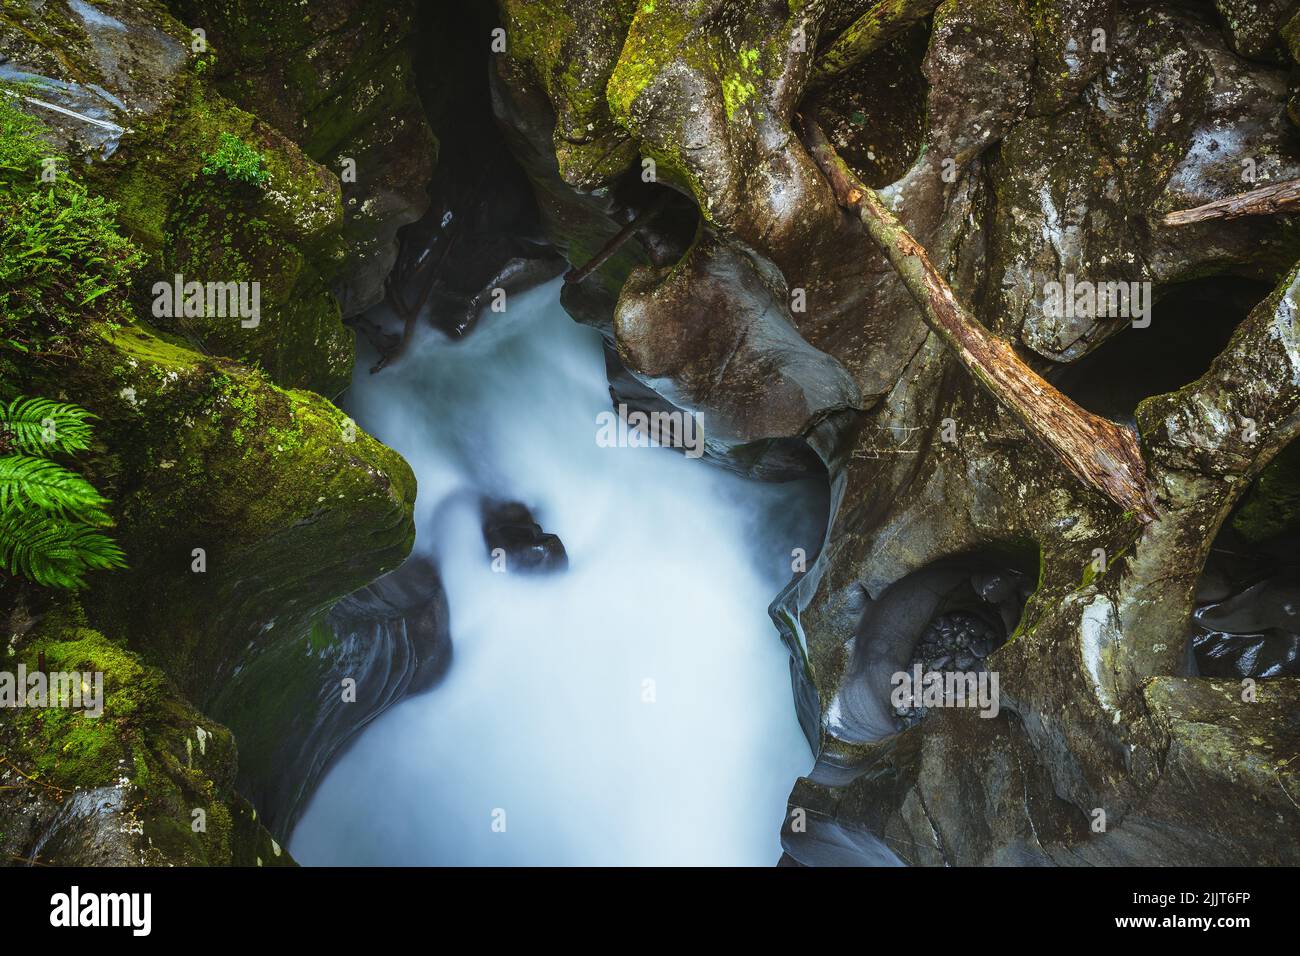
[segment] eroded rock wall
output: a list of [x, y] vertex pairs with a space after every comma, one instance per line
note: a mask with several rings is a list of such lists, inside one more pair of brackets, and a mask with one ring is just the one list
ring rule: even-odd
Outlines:
[[[936, 3], [859, 62], [830, 70], [819, 57], [870, 4], [711, 2], [690, 4], [501, 0], [508, 50], [497, 60], [498, 112], [537, 188], [555, 242], [577, 266], [628, 217], [617, 200], [646, 175], [693, 203], [701, 215], [695, 237], [674, 262], [653, 262], [654, 228], [563, 301], [576, 318], [602, 327], [627, 370], [667, 399], [702, 415], [735, 445], [774, 435], [807, 439], [828, 466], [836, 511], [817, 560], [772, 607], [793, 657], [794, 696], [819, 764], [794, 790], [784, 838], [788, 862], [1077, 863], [1295, 862], [1300, 852], [1294, 769], [1277, 755], [1295, 748], [1294, 677], [1262, 681], [1257, 694], [1189, 675], [1188, 627], [1197, 581], [1216, 532], [1239, 496], [1296, 431], [1295, 223], [1280, 215], [1174, 229], [1162, 215], [1299, 174], [1281, 4], [1178, 5], [1087, 0]], [[834, 199], [800, 140], [797, 114], [817, 115], [842, 153], [887, 201], [985, 327], [1016, 342], [1026, 359], [1051, 376], [1110, 340], [1143, 335], [1143, 316], [1058, 313], [1044, 306], [1051, 284], [1083, 280], [1145, 283], [1153, 301], [1190, 279], [1246, 277], [1271, 289], [1209, 368], [1185, 363], [1182, 388], [1117, 414], [1136, 429], [1159, 505], [1149, 525], [1079, 485], [1048, 451], [1034, 443], [930, 332], [888, 263]], [[964, 555], [994, 551], [1015, 557], [1036, 585], [1008, 642], [986, 661], [1002, 680], [998, 715], [939, 709], [908, 729], [868, 734], [847, 712], [866, 692], [853, 662], [871, 647], [868, 610], [909, 575]]]
[[[75, 402], [95, 414], [96, 445], [82, 467], [112, 503], [113, 534], [126, 553], [129, 569], [101, 576], [76, 598], [6, 581], [3, 598], [13, 610], [6, 664], [61, 658], [104, 671], [109, 690], [106, 715], [83, 732], [61, 715], [0, 714], [9, 782], [23, 789], [6, 797], [6, 845], [14, 859], [47, 862], [268, 864], [289, 861], [240, 791], [234, 737], [197, 707], [213, 713], [223, 692], [237, 700], [221, 717], [262, 732], [248, 735], [248, 763], [263, 774], [287, 738], [315, 745], [274, 769], [309, 782], [313, 764], [416, 681], [417, 662], [393, 672], [396, 660], [437, 648], [437, 627], [426, 642], [351, 648], [348, 635], [320, 630], [335, 602], [403, 563], [413, 541], [414, 476], [402, 458], [361, 431], [331, 401], [352, 375], [353, 333], [343, 326], [335, 288], [350, 248], [373, 271], [359, 232], [392, 234], [404, 214], [366, 225], [346, 215], [340, 172], [317, 162], [299, 145], [326, 128], [324, 120], [286, 132], [234, 104], [216, 80], [221, 54], [157, 2], [63, 4], [33, 0], [0, 9], [0, 80], [7, 81], [6, 100], [42, 123], [39, 149], [60, 173], [117, 202], [114, 231], [139, 249], [132, 289], [112, 289], [112, 309], [82, 306], [80, 323], [51, 340], [49, 322], [61, 306], [38, 299], [17, 327], [6, 318], [6, 342], [56, 343], [47, 350], [3, 359], [3, 395], [45, 395]], [[261, 284], [261, 315], [163, 313], [154, 283], [170, 284], [178, 272], [188, 281]], [[389, 52], [395, 87], [408, 94], [402, 56], [382, 20], [360, 18], [335, 52], [342, 57], [359, 42]], [[337, 133], [360, 157], [361, 181], [382, 190], [382, 157], [361, 150], [384, 116], [362, 110], [357, 129]], [[266, 657], [284, 665], [257, 698], [239, 697], [239, 674]], [[356, 681], [358, 708], [334, 714], [318, 699], [340, 692], [344, 675]], [[432, 140], [420, 114], [410, 155], [422, 171], [431, 160]], [[41, 188], [46, 163], [33, 161], [25, 173], [20, 189]], [[293, 660], [305, 646], [332, 667]], [[287, 811], [267, 821], [283, 840]], [[319, 94], [341, 96], [352, 75]], [[5, 136], [29, 134], [6, 124]]]

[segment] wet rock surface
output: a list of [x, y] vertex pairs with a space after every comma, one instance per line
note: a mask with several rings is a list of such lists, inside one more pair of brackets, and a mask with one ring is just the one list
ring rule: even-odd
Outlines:
[[344, 319], [359, 314], [383, 300], [384, 278], [396, 262], [398, 229], [418, 219], [430, 205], [426, 189], [440, 150], [419, 92], [413, 53], [417, 45], [414, 4], [367, 0], [341, 0], [303, 5], [247, 0], [215, 5], [189, 0], [174, 0], [172, 7], [187, 25], [202, 29], [217, 52], [212, 79], [225, 94], [294, 140], [306, 153], [342, 180], [342, 235], [348, 251], [332, 284]]
[[[861, 743], [883, 739], [920, 721], [926, 712], [920, 699], [921, 689], [913, 685], [901, 704], [894, 699], [898, 675], [912, 676], [919, 665], [923, 674], [930, 671], [979, 673], [990, 653], [1003, 644], [1020, 617], [1029, 589], [1027, 575], [991, 558], [965, 557], [938, 562], [904, 577], [874, 600], [864, 593], [857, 599], [862, 608], [842, 686], [829, 708], [825, 726], [840, 740]], [[829, 766], [844, 767], [833, 755], [827, 754]]]
[[559, 537], [545, 531], [534, 519], [530, 510], [521, 502], [504, 502], [487, 499], [481, 505], [482, 525], [484, 542], [494, 567], [499, 566], [508, 573], [547, 573], [566, 570], [568, 566], [568, 556]]
[[1259, 542], [1252, 542], [1231, 525], [1219, 533], [1197, 586], [1189, 644], [1195, 659], [1194, 673], [1213, 679], [1300, 677], [1300, 565], [1297, 561], [1296, 539], [1288, 533]]
[[340, 600], [301, 637], [278, 643], [246, 658], [209, 708], [229, 725], [240, 743], [240, 788], [262, 812], [265, 827], [285, 841], [305, 803], [329, 765], [368, 723], [405, 696], [430, 689], [447, 673], [452, 656], [447, 599], [435, 564], [416, 554], [392, 572]]
[[[703, 415], [710, 459], [763, 478], [826, 474], [831, 504], [824, 541], [771, 608], [790, 655], [795, 706], [818, 763], [793, 789], [783, 836], [786, 864], [1183, 864], [1300, 862], [1297, 819], [1294, 553], [1268, 550], [1295, 533], [1294, 441], [1300, 431], [1300, 231], [1281, 214], [1171, 228], [1164, 214], [1300, 175], [1294, 83], [1300, 33], [1291, 5], [1264, 0], [1188, 4], [1068, 0], [1052, 5], [953, 0], [821, 88], [807, 87], [820, 52], [861, 10], [852, 2], [629, 4], [616, 0], [500, 0], [507, 48], [487, 61], [489, 85], [462, 115], [447, 72], [414, 68], [409, 38], [431, 45], [442, 21], [359, 0], [295, 7], [132, 4], [31, 3], [0, 11], [0, 79], [37, 79], [52, 118], [51, 148], [88, 161], [86, 179], [122, 203], [121, 222], [163, 271], [234, 267], [221, 237], [235, 234], [239, 275], [266, 274], [268, 323], [260, 338], [204, 323], [102, 330], [71, 366], [23, 380], [82, 402], [102, 418], [122, 538], [139, 563], [129, 575], [85, 595], [89, 616], [162, 665], [184, 694], [229, 718], [247, 766], [236, 772], [231, 733], [173, 698], [145, 737], [115, 742], [175, 765], [152, 823], [161, 861], [224, 862], [281, 854], [233, 788], [236, 773], [280, 833], [331, 754], [393, 699], [436, 680], [449, 654], [435, 571], [417, 561], [366, 588], [410, 550], [413, 484], [399, 459], [365, 436], [342, 443], [343, 415], [305, 387], [336, 395], [351, 370], [350, 338], [338, 319], [378, 300], [391, 264], [400, 303], [454, 335], [468, 334], [488, 292], [519, 290], [560, 268], [589, 264], [634, 217], [662, 200], [667, 210], [562, 295], [565, 308], [605, 337], [613, 398]], [[1138, 436], [1157, 517], [1148, 525], [1083, 487], [1012, 420], [929, 331], [889, 263], [838, 205], [799, 137], [800, 112], [822, 115], [837, 147], [881, 194], [975, 317]], [[1129, 316], [1048, 309], [1047, 288], [1073, 279], [1141, 284], [1175, 307], [1189, 283], [1240, 282], [1212, 347], [1179, 352], [1150, 382], [1105, 391], [1088, 362], [1144, 333]], [[6, 849], [123, 863], [141, 852], [125, 793], [104, 767], [70, 767], [69, 792], [4, 791]], [[888, 704], [889, 675], [946, 659], [1001, 678], [996, 716], [956, 707], [899, 715]], [[430, 126], [457, 114], [496, 122], [537, 203], [534, 223], [499, 217], [524, 189], [510, 162], [482, 164], [491, 187], [449, 147], [443, 180], [432, 179]], [[564, 547], [515, 502], [486, 505], [483, 537], [525, 567], [560, 567]], [[262, 193], [200, 174], [218, 131], [233, 131], [265, 155], [272, 188]], [[186, 838], [177, 813], [208, 780], [231, 811], [232, 852]], [[219, 42], [216, 62], [188, 56], [188, 26], [204, 19]], [[240, 44], [252, 14], [287, 27], [261, 46]], [[44, 728], [2, 724], [37, 762]], [[1020, 566], [959, 561], [978, 552], [1037, 556]], [[382, 352], [409, 340], [410, 319], [379, 333]], [[362, 708], [343, 708], [340, 684], [355, 672]], [[337, 112], [359, 90], [369, 98], [339, 126]], [[480, 65], [491, 11], [471, 31]], [[197, 545], [211, 564], [205, 577], [186, 571]], [[357, 182], [338, 182], [341, 159], [358, 159]], [[1097, 807], [1108, 814], [1104, 835], [1089, 826]], [[1225, 525], [1237, 554], [1217, 553]], [[1243, 565], [1239, 544], [1263, 557]]]
[[[739, 2], [626, 6], [578, 1], [550, 4], [552, 42], [542, 43], [523, 3], [501, 5], [512, 52], [495, 63], [496, 111], [541, 200], [547, 236], [576, 265], [619, 228], [614, 185], [646, 168], [698, 207], [703, 225], [675, 264], [656, 263], [636, 244], [563, 301], [574, 316], [601, 329], [632, 377], [675, 405], [718, 418], [740, 435], [802, 435], [826, 465], [834, 508], [824, 549], [771, 608], [791, 653], [796, 709], [819, 758], [816, 772], [796, 785], [783, 840], [788, 864], [892, 860], [924, 864], [1154, 862], [1300, 859], [1297, 840], [1263, 844], [1265, 804], [1292, 822], [1297, 811], [1263, 792], [1263, 777], [1232, 781], [1231, 762], [1294, 746], [1295, 726], [1272, 718], [1293, 692], [1286, 678], [1270, 678], [1264, 707], [1231, 698], [1208, 677], [1193, 678], [1186, 637], [1197, 580], [1219, 526], [1274, 456], [1296, 437], [1295, 222], [1282, 215], [1172, 228], [1163, 214], [1300, 175], [1288, 90], [1291, 51], [1279, 56], [1277, 5], [1074, 2], [1046, 5], [941, 2], [931, 19], [810, 94], [804, 82], [819, 53], [856, 13], [836, 3], [759, 7]], [[1159, 515], [1148, 526], [1080, 487], [979, 388], [926, 329], [888, 264], [835, 204], [797, 137], [797, 111], [818, 110], [839, 151], [873, 184], [984, 326], [1017, 341], [1036, 366], [1062, 374], [1113, 337], [1118, 349], [1146, 331], [1130, 315], [1045, 309], [1048, 285], [1078, 280], [1148, 283], [1159, 322], [1179, 322], [1178, 284], [1239, 279], [1235, 294], [1202, 304], [1222, 312], [1153, 376], [1137, 362], [1114, 390], [1079, 364], [1079, 393], [1138, 431]], [[979, 665], [1000, 675], [1002, 707], [995, 718], [946, 707], [901, 730], [883, 688], [868, 690], [869, 677], [921, 662], [961, 653], [988, 635], [939, 599], [957, 582], [914, 586], [962, 554], [1028, 548], [1039, 556], [1011, 613], [991, 617], [1008, 639]], [[756, 300], [738, 263], [748, 262], [803, 344], [764, 353], [772, 333], [728, 337], [728, 326]], [[857, 389], [819, 407], [840, 407], [819, 429], [795, 424], [836, 365]], [[601, 53], [571, 75], [560, 58], [600, 22]], [[1193, 824], [1201, 786], [1224, 815], [1202, 829]], [[1099, 839], [1088, 825], [1098, 805], [1112, 822]], [[759, 397], [750, 381], [778, 383]], [[1263, 744], [1239, 736], [1248, 723]]]

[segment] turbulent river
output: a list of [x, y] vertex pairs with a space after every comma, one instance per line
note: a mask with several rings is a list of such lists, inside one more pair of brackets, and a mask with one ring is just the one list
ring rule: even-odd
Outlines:
[[[779, 832], [791, 784], [813, 763], [792, 704], [788, 658], [765, 608], [791, 575], [791, 543], [804, 536], [816, 491], [808, 483], [760, 484], [662, 447], [600, 447], [597, 416], [611, 407], [599, 334], [568, 319], [558, 303], [558, 282], [512, 298], [505, 313], [485, 313], [476, 331], [459, 343], [427, 328], [397, 365], [372, 376], [363, 357], [345, 406], [360, 425], [407, 457], [419, 480], [416, 549], [439, 565], [448, 596], [454, 657], [446, 678], [433, 690], [401, 702], [367, 727], [328, 771], [292, 835], [290, 851], [306, 865], [363, 864], [692, 864], [773, 865], [780, 855]], [[545, 530], [559, 535], [568, 553], [569, 569], [540, 575], [496, 573], [483, 541], [477, 502], [481, 494], [525, 503]]]

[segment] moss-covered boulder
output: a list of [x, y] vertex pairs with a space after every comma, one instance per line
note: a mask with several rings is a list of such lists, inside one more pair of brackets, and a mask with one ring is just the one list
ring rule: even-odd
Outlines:
[[133, 566], [128, 580], [103, 581], [92, 592], [91, 605], [158, 661], [202, 704], [254, 644], [297, 632], [329, 604], [401, 562], [413, 541], [414, 478], [402, 458], [361, 431], [333, 405], [313, 393], [279, 389], [264, 374], [225, 360], [202, 356], [136, 327], [104, 330], [84, 347], [77, 366], [66, 373], [62, 391], [101, 417], [100, 434], [113, 453], [113, 481], [107, 488], [121, 514], [121, 539]]
[[[336, 407], [316, 392], [282, 387], [271, 371], [198, 349], [206, 336], [182, 323], [173, 328], [153, 311], [146, 287], [157, 260], [216, 261], [266, 276], [273, 265], [285, 275], [277, 290], [298, 289], [309, 261], [282, 247], [288, 235], [327, 237], [335, 216], [330, 204], [291, 201], [275, 192], [277, 155], [322, 185], [331, 182], [293, 146], [263, 153], [247, 146], [256, 132], [279, 136], [249, 117], [240, 137], [226, 130], [202, 169], [178, 182], [156, 247], [141, 229], [130, 242], [114, 220], [119, 210], [95, 192], [119, 196], [122, 185], [168, 169], [157, 164], [70, 166], [60, 152], [70, 141], [31, 118], [45, 110], [30, 86], [0, 101], [0, 207], [7, 211], [0, 239], [6, 254], [0, 396], [45, 395], [73, 401], [95, 414], [95, 445], [78, 465], [112, 503], [113, 535], [127, 553], [129, 570], [96, 578], [81, 599], [85, 625], [122, 642], [132, 652], [111, 665], [138, 675], [136, 712], [171, 714], [185, 697], [202, 708], [253, 658], [271, 647], [292, 647], [336, 601], [404, 561], [413, 541], [414, 478], [402, 458], [362, 432]], [[122, 723], [140, 738], [128, 747], [113, 737], [58, 736], [78, 725], [22, 725], [24, 747], [66, 747], [77, 759], [58, 759], [61, 773], [93, 768], [74, 782], [84, 786], [52, 832], [67, 833], [67, 859], [85, 859], [84, 840], [106, 841], [84, 827], [131, 812], [119, 786], [102, 780], [100, 754], [179, 748], [166, 721], [144, 722], [127, 715]], [[155, 837], [156, 854], [141, 858], [134, 844], [105, 843], [100, 862], [251, 862], [280, 854], [268, 843], [251, 851], [192, 846], [180, 833]], [[310, 335], [275, 348], [285, 378], [299, 374], [288, 369], [329, 369], [338, 359], [327, 342]], [[318, 690], [309, 681], [289, 684], [288, 704], [260, 715], [267, 734], [284, 731]], [[233, 793], [235, 765], [229, 733], [204, 717], [199, 742], [210, 741], [220, 759], [221, 787]], [[247, 842], [252, 810], [231, 795], [222, 840]], [[236, 226], [261, 238], [254, 253], [242, 259], [215, 238]], [[225, 195], [220, 229], [193, 229], [214, 213], [206, 199]], [[47, 183], [42, 177], [46, 154], [56, 160], [56, 175]], [[354, 725], [336, 720], [336, 732], [346, 737]], [[63, 653], [42, 644], [35, 653]], [[336, 324], [338, 308], [325, 292]]]
[[0, 651], [0, 669], [12, 675], [22, 666], [28, 674], [73, 675], [84, 684], [81, 708], [55, 706], [0, 708], [0, 849], [9, 864], [28, 860], [41, 865], [85, 866], [98, 865], [287, 865], [293, 861], [260, 824], [251, 805], [234, 790], [236, 751], [231, 732], [194, 709], [161, 671], [147, 665], [124, 645], [81, 623], [74, 608], [47, 613], [37, 626]]
[[[342, 202], [338, 177], [309, 160], [293, 142], [215, 92], [208, 80], [213, 50], [154, 2], [71, 6], [12, 2], [0, 9], [0, 43], [12, 54], [1, 78], [31, 83], [24, 102], [51, 130], [52, 153], [88, 163], [86, 175], [101, 193], [119, 202], [121, 224], [150, 257], [140, 277], [142, 292], [182, 274], [184, 282], [259, 283], [260, 315], [255, 327], [210, 309], [179, 317], [156, 308], [154, 318], [204, 350], [261, 366], [281, 384], [335, 395], [346, 385], [354, 347], [329, 288], [341, 256]], [[248, 152], [258, 173], [252, 182], [234, 180], [221, 152], [232, 143]]]
[[[345, 318], [355, 315], [383, 300], [384, 278], [390, 271], [397, 253], [396, 234], [401, 227], [418, 219], [430, 204], [426, 191], [439, 151], [418, 92], [414, 63], [416, 4], [378, 0], [332, 0], [324, 3], [288, 4], [271, 0], [229, 0], [219, 3], [173, 0], [171, 7], [189, 27], [201, 29], [218, 54], [208, 77], [224, 95], [280, 131], [342, 181], [343, 239], [347, 252], [331, 282]], [[437, 71], [443, 56], [435, 55], [430, 69]]]

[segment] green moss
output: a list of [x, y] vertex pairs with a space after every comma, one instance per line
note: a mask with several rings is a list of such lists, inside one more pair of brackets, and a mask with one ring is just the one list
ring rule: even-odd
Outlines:
[[611, 118], [606, 88], [635, 12], [654, 11], [654, 4], [638, 6], [635, 0], [579, 0], [578, 4], [551, 0], [506, 0], [501, 4], [507, 36], [507, 52], [512, 61], [528, 71], [546, 91], [557, 115], [553, 143], [562, 178], [571, 185], [587, 190], [606, 184], [621, 175], [636, 158], [636, 146]]
[[[100, 718], [87, 717], [83, 712], [68, 708], [25, 709], [18, 711], [17, 724], [35, 753], [31, 764], [46, 781], [65, 788], [102, 786], [115, 782], [129, 754], [129, 729], [157, 718], [156, 704], [166, 683], [160, 673], [142, 666], [137, 657], [95, 632], [81, 626], [54, 627], [25, 648], [21, 659], [31, 672], [36, 668], [39, 654], [44, 653], [47, 671], [104, 673], [104, 713]], [[91, 685], [85, 685], [82, 693], [92, 691]]]
[[[145, 864], [227, 865], [257, 854], [274, 855], [270, 835], [252, 823], [252, 810], [232, 789], [236, 753], [230, 732], [197, 712], [178, 695], [168, 679], [121, 644], [84, 625], [75, 606], [56, 608], [3, 664], [9, 670], [22, 663], [33, 673], [43, 657], [46, 671], [102, 674], [103, 712], [98, 718], [70, 708], [8, 709], [0, 713], [0, 747], [9, 762], [50, 795], [66, 798], [73, 790], [113, 787], [123, 794], [117, 812], [127, 828], [138, 826]], [[201, 810], [205, 825], [194, 827], [195, 810]], [[291, 864], [287, 855], [274, 861]]]
[[674, 5], [638, 7], [615, 67], [609, 79], [606, 92], [609, 109], [615, 120], [630, 129], [634, 129], [633, 104], [663, 68], [684, 52], [693, 27], [689, 12]]
[[[230, 667], [258, 631], [258, 622], [276, 621], [290, 633], [340, 597], [400, 563], [413, 543], [414, 476], [402, 458], [359, 430], [339, 409], [311, 392], [279, 389], [264, 372], [195, 353], [139, 326], [102, 330], [96, 343], [86, 348], [64, 386], [103, 417], [101, 433], [116, 453], [112, 491], [121, 510], [119, 540], [133, 559], [132, 575], [112, 588], [92, 586], [92, 602], [104, 621], [124, 633], [193, 692], [211, 692], [210, 676]], [[161, 587], [170, 595], [165, 619], [155, 602], [141, 600]], [[190, 570], [195, 547], [207, 552], [206, 572]]]
[[341, 189], [338, 179], [303, 155], [291, 141], [188, 76], [170, 113], [140, 125], [112, 161], [90, 167], [94, 186], [118, 202], [122, 224], [151, 257], [144, 278], [169, 282], [178, 273], [188, 281], [257, 282], [261, 285], [261, 323], [248, 330], [226, 317], [183, 320], [158, 318], [169, 330], [200, 342], [209, 351], [263, 367], [280, 383], [336, 395], [347, 385], [354, 357], [354, 336], [342, 325], [339, 307], [329, 288], [343, 256]]

